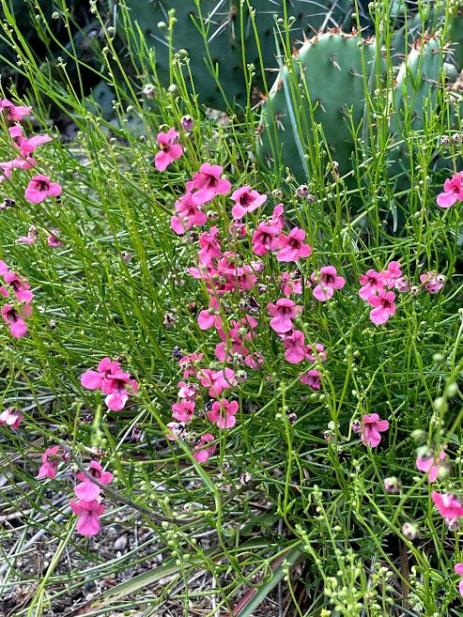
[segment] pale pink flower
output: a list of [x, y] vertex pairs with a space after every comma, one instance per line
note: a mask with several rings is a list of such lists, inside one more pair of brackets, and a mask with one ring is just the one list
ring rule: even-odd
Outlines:
[[0, 99], [0, 112], [7, 122], [20, 122], [27, 116], [31, 114], [32, 108], [28, 106], [17, 106], [7, 99]]
[[315, 346], [308, 345], [306, 349], [306, 356], [307, 360], [314, 363], [318, 361], [322, 363], [326, 361], [327, 357], [327, 353], [323, 344], [317, 343], [316, 342]]
[[209, 458], [215, 454], [216, 448], [216, 444], [209, 444], [215, 440], [213, 435], [209, 433], [204, 433], [200, 438], [194, 449], [193, 456], [196, 461], [200, 463], [205, 463]]
[[31, 179], [25, 191], [25, 197], [30, 203], [39, 204], [49, 197], [56, 197], [60, 196], [62, 192], [62, 188], [60, 184], [51, 181], [49, 177], [42, 175], [37, 175]]
[[439, 207], [444, 208], [452, 207], [457, 201], [463, 201], [463, 172], [458, 172], [450, 178], [445, 180], [444, 187], [444, 191], [437, 196], [436, 202]]
[[187, 379], [192, 376], [196, 376], [198, 369], [199, 363], [203, 360], [204, 354], [202, 353], [193, 353], [186, 355], [182, 356], [179, 361], [179, 366], [184, 369], [182, 374], [184, 379]]
[[22, 236], [17, 238], [15, 241], [16, 244], [34, 245], [37, 242], [38, 238], [38, 231], [36, 227], [32, 226], [31, 226], [28, 231], [28, 232], [27, 236]]
[[457, 519], [463, 517], [463, 506], [459, 500], [454, 495], [447, 493], [444, 494], [433, 491], [431, 494], [432, 500], [434, 504], [443, 518], [451, 520]]
[[386, 323], [392, 315], [393, 316], [396, 312], [397, 308], [394, 302], [395, 300], [395, 293], [391, 291], [380, 290], [377, 295], [371, 295], [368, 301], [371, 306], [375, 307], [370, 313], [370, 320], [376, 325], [380, 325]]
[[386, 269], [381, 272], [385, 280], [386, 286], [391, 288], [395, 286], [396, 280], [401, 278], [402, 274], [400, 262], [396, 261], [391, 261], [388, 265]]
[[54, 231], [50, 232], [47, 238], [47, 243], [49, 247], [54, 248], [58, 248], [63, 246], [64, 244], [59, 238], [57, 234], [58, 232]]
[[5, 425], [14, 430], [18, 429], [23, 419], [23, 415], [18, 411], [13, 408], [6, 408], [0, 415], [0, 427]]
[[[90, 479], [87, 475], [82, 472], [78, 472], [76, 476], [80, 483], [74, 487], [74, 493], [81, 501], [91, 501], [97, 499], [101, 492], [101, 488]], [[104, 471], [101, 465], [98, 461], [92, 460], [87, 470], [87, 472], [101, 484], [106, 485], [110, 484], [113, 479], [113, 474], [108, 471]]]
[[312, 249], [308, 244], [304, 243], [305, 233], [302, 229], [296, 227], [292, 229], [288, 235], [282, 233], [279, 237], [279, 249], [276, 256], [278, 261], [283, 262], [294, 262], [300, 259], [309, 257], [312, 253]]
[[255, 370], [260, 369], [263, 365], [265, 360], [262, 354], [258, 352], [254, 352], [246, 356], [245, 361], [244, 360], [245, 365], [253, 370]]
[[236, 415], [239, 409], [238, 401], [233, 401], [229, 402], [226, 398], [219, 401], [215, 401], [212, 405], [211, 410], [207, 414], [208, 419], [212, 422], [216, 424], [219, 429], [229, 429], [236, 425]]
[[280, 287], [283, 294], [288, 297], [294, 294], [298, 295], [302, 293], [302, 278], [298, 277], [295, 273], [285, 272], [280, 275]]
[[38, 475], [36, 476], [38, 480], [39, 479], [47, 478], [54, 479], [56, 478], [57, 470], [58, 465], [62, 457], [58, 455], [60, 448], [59, 446], [53, 446], [46, 449], [41, 458], [42, 463], [39, 469]]
[[95, 499], [91, 501], [71, 501], [70, 506], [74, 514], [78, 516], [77, 530], [81, 535], [89, 537], [93, 536], [99, 533], [100, 529], [100, 517], [104, 512], [105, 506]]
[[345, 284], [345, 279], [337, 274], [336, 268], [332, 266], [324, 266], [317, 272], [313, 272], [311, 275], [311, 281], [316, 285], [313, 290], [313, 296], [322, 303], [332, 298], [335, 290], [339, 290], [343, 288]]
[[400, 277], [395, 280], [394, 288], [401, 293], [406, 293], [410, 292], [411, 288], [411, 284], [409, 280], [404, 276]]
[[2, 308], [0, 312], [3, 321], [8, 325], [11, 335], [15, 338], [21, 338], [27, 335], [28, 330], [25, 318], [30, 316], [32, 312], [32, 309], [30, 305], [25, 305], [19, 309], [14, 308], [11, 304], [5, 304]]
[[166, 439], [170, 441], [176, 441], [180, 437], [181, 437], [184, 431], [184, 427], [183, 423], [175, 422], [170, 422], [166, 425], [167, 429]]
[[436, 272], [427, 272], [420, 275], [420, 281], [426, 291], [431, 294], [436, 294], [441, 291], [444, 286], [446, 278], [445, 276]]
[[222, 177], [223, 167], [219, 165], [212, 165], [208, 163], [204, 163], [200, 168], [199, 172], [196, 172], [191, 180], [186, 183], [186, 188], [188, 192], [192, 192], [192, 199], [198, 206], [209, 202], [219, 195], [225, 195], [231, 191], [231, 183]]
[[319, 390], [321, 386], [321, 376], [320, 371], [314, 369], [310, 369], [300, 377], [299, 381], [303, 384], [308, 386], [314, 390]]
[[186, 193], [176, 201], [175, 206], [176, 214], [171, 219], [171, 229], [178, 235], [182, 235], [194, 227], [201, 227], [208, 221], [207, 216], [193, 200], [191, 193]]
[[231, 198], [235, 203], [232, 209], [232, 215], [234, 219], [241, 219], [248, 213], [252, 212], [261, 206], [266, 202], [267, 198], [266, 194], [260, 194], [256, 191], [252, 189], [247, 185], [238, 189], [233, 192]]
[[172, 415], [175, 420], [186, 423], [191, 421], [193, 417], [195, 409], [195, 402], [190, 400], [183, 400], [172, 405]]
[[446, 454], [443, 450], [437, 455], [434, 454], [426, 448], [423, 451], [419, 452], [416, 461], [416, 465], [417, 469], [427, 474], [428, 480], [431, 483], [435, 482], [438, 478], [441, 472], [448, 468]]
[[294, 364], [298, 364], [305, 360], [306, 356], [306, 350], [304, 337], [304, 333], [298, 330], [294, 330], [284, 336], [283, 343], [285, 350], [285, 358], [288, 363]]
[[170, 164], [182, 157], [183, 153], [183, 147], [178, 142], [180, 135], [175, 129], [172, 128], [165, 132], [159, 132], [157, 136], [157, 141], [160, 147], [159, 151], [155, 156], [154, 162], [155, 166], [158, 171], [165, 171]]
[[297, 318], [301, 314], [303, 307], [295, 304], [292, 300], [285, 298], [281, 298], [275, 303], [271, 303], [267, 304], [267, 311], [272, 318], [270, 321], [270, 325], [273, 330], [278, 333], [281, 334], [287, 333], [293, 329], [293, 325], [292, 320]]
[[362, 423], [360, 431], [361, 440], [364, 445], [374, 448], [378, 446], [382, 438], [380, 433], [387, 431], [389, 428], [389, 422], [386, 420], [382, 420], [376, 412], [370, 415], [364, 415], [362, 419]]
[[187, 382], [180, 381], [177, 385], [179, 389], [178, 394], [179, 398], [189, 400], [196, 400], [198, 386], [195, 384], [191, 384]]

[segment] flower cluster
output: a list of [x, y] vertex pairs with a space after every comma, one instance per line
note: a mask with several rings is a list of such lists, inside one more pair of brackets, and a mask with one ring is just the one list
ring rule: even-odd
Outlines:
[[105, 405], [112, 411], [121, 411], [124, 407], [130, 395], [138, 393], [138, 382], [128, 373], [123, 371], [119, 362], [111, 360], [108, 356], [100, 361], [96, 370], [89, 369], [82, 374], [80, 380], [82, 386], [87, 389], [92, 390], [98, 390], [105, 394]]
[[[415, 294], [419, 292], [420, 287], [413, 287], [407, 277], [403, 275], [400, 263], [392, 260], [382, 272], [371, 269], [359, 277], [360, 286], [359, 295], [372, 309], [370, 313], [370, 320], [377, 326], [386, 323], [397, 311], [395, 290], [402, 293], [410, 292]], [[436, 294], [444, 287], [445, 277], [437, 272], [426, 272], [419, 275], [422, 288], [430, 294]]]
[[[37, 161], [32, 155], [40, 146], [51, 141], [51, 137], [47, 135], [38, 135], [27, 138], [22, 127], [18, 124], [31, 113], [31, 107], [16, 106], [10, 101], [3, 98], [0, 102], [0, 112], [7, 123], [12, 124], [9, 129], [9, 135], [16, 155], [14, 159], [4, 162], [0, 162], [0, 183], [10, 178], [15, 169], [31, 169], [37, 167]], [[60, 184], [51, 181], [48, 176], [40, 174], [32, 177], [25, 191], [25, 199], [32, 203], [37, 204], [42, 202], [48, 197], [57, 197], [61, 195], [62, 191]]]
[[15, 338], [23, 338], [28, 332], [26, 320], [32, 313], [32, 305], [33, 295], [28, 282], [16, 273], [10, 270], [5, 262], [0, 261], [0, 279], [4, 282], [0, 286], [0, 296], [8, 300], [0, 310], [1, 317], [8, 327], [11, 335]]
[[[91, 460], [85, 473], [81, 471], [76, 474], [76, 479], [80, 481], [74, 488], [74, 494], [77, 500], [71, 500], [69, 504], [73, 513], [78, 516], [77, 530], [81, 535], [89, 537], [96, 535], [100, 530], [100, 518], [105, 509], [101, 501], [101, 485], [109, 485], [113, 479], [112, 473], [103, 469], [99, 461]], [[56, 479], [59, 463], [68, 461], [70, 456], [59, 446], [55, 445], [46, 449], [41, 458], [41, 464], [36, 479]]]

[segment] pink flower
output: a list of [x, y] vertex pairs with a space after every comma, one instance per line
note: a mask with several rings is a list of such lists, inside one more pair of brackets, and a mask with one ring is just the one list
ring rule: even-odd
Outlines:
[[437, 294], [443, 288], [445, 283], [446, 277], [436, 272], [427, 272], [420, 275], [420, 281], [426, 291], [431, 294]]
[[406, 293], [410, 291], [411, 289], [411, 285], [409, 280], [404, 276], [400, 277], [395, 280], [394, 288], [401, 293]]
[[25, 303], [29, 303], [33, 300], [33, 295], [30, 289], [30, 284], [25, 280], [19, 277], [19, 275], [10, 271], [8, 271], [3, 274], [4, 281], [12, 288], [18, 302]]
[[370, 313], [370, 320], [376, 325], [380, 325], [386, 323], [392, 315], [393, 316], [396, 312], [397, 308], [394, 302], [395, 300], [395, 296], [394, 292], [382, 290], [376, 295], [371, 295], [368, 301], [371, 306], [375, 307]]
[[13, 408], [6, 408], [0, 415], [0, 427], [5, 425], [15, 430], [18, 429], [23, 419], [23, 415], [18, 411]]
[[44, 201], [48, 197], [56, 197], [60, 196], [62, 192], [62, 188], [60, 184], [52, 182], [49, 177], [42, 175], [36, 175], [30, 181], [25, 192], [25, 197], [30, 203], [38, 204]]
[[190, 422], [193, 417], [195, 409], [195, 402], [190, 400], [183, 400], [173, 404], [172, 407], [172, 415], [174, 419], [180, 422]]
[[463, 506], [457, 498], [453, 495], [448, 493], [444, 494], [433, 491], [431, 495], [432, 500], [442, 517], [451, 520], [457, 519], [463, 516]]
[[325, 266], [321, 268], [319, 272], [315, 272], [311, 274], [311, 278], [312, 282], [317, 284], [313, 290], [313, 296], [321, 302], [331, 299], [335, 291], [343, 288], [345, 284], [345, 279], [337, 274], [336, 268], [332, 266]]
[[166, 436], [167, 440], [172, 441], [176, 441], [180, 437], [181, 437], [184, 432], [184, 427], [183, 423], [173, 422], [169, 422], [166, 426], [168, 430]]
[[22, 236], [16, 239], [15, 243], [18, 244], [33, 245], [37, 242], [38, 236], [38, 231], [36, 227], [32, 226], [31, 226], [28, 231], [28, 232], [27, 236]]
[[391, 261], [388, 265], [386, 269], [381, 272], [385, 280], [386, 286], [391, 288], [394, 287], [396, 280], [402, 277], [402, 273], [401, 269], [400, 262], [396, 261]]
[[186, 193], [176, 201], [175, 206], [176, 214], [171, 219], [171, 229], [178, 235], [182, 235], [194, 227], [199, 227], [204, 225], [207, 221], [207, 216], [194, 201], [191, 193]]
[[165, 132], [159, 132], [157, 136], [157, 140], [161, 150], [156, 155], [154, 161], [155, 166], [158, 171], [165, 171], [170, 164], [182, 157], [183, 153], [183, 147], [178, 142], [180, 135], [175, 129], [172, 128]]
[[106, 395], [105, 402], [106, 406], [112, 411], [121, 411], [124, 407], [130, 395], [138, 392], [138, 384], [136, 380], [131, 378], [130, 374], [122, 371], [119, 362], [112, 361], [109, 357], [105, 357], [100, 362], [96, 371], [91, 369], [82, 374], [80, 380], [82, 386], [87, 389], [94, 390], [99, 390]]
[[245, 365], [253, 370], [255, 370], [259, 369], [263, 366], [264, 362], [264, 358], [262, 354], [258, 352], [256, 352], [249, 354], [245, 359]]
[[457, 172], [452, 178], [445, 180], [444, 187], [444, 191], [439, 194], [436, 200], [438, 206], [442, 208], [448, 208], [453, 206], [458, 201], [463, 201], [463, 172]]
[[11, 304], [5, 304], [0, 311], [1, 317], [8, 326], [11, 334], [14, 338], [21, 338], [28, 334], [28, 329], [24, 318], [30, 316], [32, 312], [32, 308], [28, 304], [20, 308], [22, 309], [15, 309]]
[[425, 450], [425, 451], [419, 453], [416, 459], [416, 465], [417, 469], [427, 474], [428, 480], [431, 484], [437, 480], [440, 473], [447, 468], [446, 461], [447, 457], [444, 451], [441, 451], [437, 456]]
[[270, 303], [266, 306], [269, 314], [272, 318], [270, 321], [271, 328], [276, 332], [280, 334], [286, 333], [293, 329], [293, 325], [292, 320], [299, 316], [301, 314], [303, 307], [295, 304], [292, 300], [285, 298], [280, 298], [275, 304]]
[[214, 298], [210, 298], [209, 308], [203, 310], [199, 312], [197, 320], [198, 325], [201, 330], [207, 330], [213, 327], [217, 330], [221, 330], [223, 326], [222, 319], [220, 313], [220, 309], [218, 301]]
[[[89, 502], [96, 499], [101, 494], [101, 488], [96, 484], [86, 475], [82, 471], [76, 474], [76, 478], [81, 481], [74, 489], [74, 493], [80, 500]], [[96, 480], [101, 484], [106, 485], [110, 484], [113, 479], [113, 474], [108, 471], [104, 471], [100, 463], [95, 460], [91, 461], [87, 471]]]
[[21, 127], [16, 125], [9, 129], [9, 133], [15, 144], [23, 157], [27, 157], [39, 147], [53, 140], [47, 135], [37, 135], [30, 138], [26, 138]]
[[41, 479], [46, 478], [55, 479], [56, 477], [58, 464], [61, 458], [58, 454], [60, 450], [60, 446], [53, 446], [46, 449], [41, 458], [42, 463], [40, 467], [38, 472], [37, 479]]
[[235, 377], [235, 373], [233, 369], [227, 367], [218, 371], [210, 369], [201, 369], [198, 373], [198, 377], [200, 380], [202, 386], [208, 388], [208, 393], [211, 398], [219, 398], [222, 394], [224, 390], [234, 387], [238, 383]]
[[269, 221], [269, 224], [278, 228], [280, 232], [281, 232], [285, 224], [284, 211], [284, 205], [280, 203], [276, 205], [273, 211], [272, 216]]
[[302, 279], [296, 276], [294, 273], [285, 272], [280, 275], [280, 281], [281, 289], [284, 295], [288, 297], [294, 294], [302, 294]]
[[305, 233], [302, 229], [296, 227], [292, 229], [288, 236], [283, 233], [279, 236], [279, 249], [277, 253], [277, 260], [281, 262], [293, 262], [311, 255], [312, 249], [309, 245], [304, 243]]
[[324, 345], [318, 343], [313, 347], [309, 344], [306, 349], [306, 356], [307, 360], [314, 363], [318, 361], [322, 363], [326, 361], [327, 357], [327, 354], [325, 350]]
[[378, 446], [382, 439], [380, 433], [389, 430], [389, 422], [386, 420], [382, 420], [376, 412], [370, 415], [364, 415], [362, 421], [362, 425], [360, 430], [361, 440], [364, 445], [374, 448]]
[[235, 203], [232, 209], [232, 215], [234, 219], [241, 219], [248, 213], [252, 212], [264, 204], [267, 200], [267, 196], [263, 194], [260, 194], [246, 185], [234, 191], [231, 198]]
[[78, 516], [77, 530], [81, 535], [89, 537], [96, 535], [100, 530], [100, 517], [104, 512], [105, 506], [95, 499], [90, 501], [71, 501], [70, 506], [74, 514]]
[[187, 379], [192, 376], [196, 376], [198, 370], [197, 365], [203, 360], [204, 354], [200, 353], [195, 353], [183, 356], [179, 359], [179, 366], [183, 368], [183, 378]]
[[254, 253], [259, 256], [263, 256], [269, 252], [275, 252], [279, 247], [279, 235], [281, 231], [280, 227], [266, 223], [260, 223], [254, 232], [252, 238], [252, 249]]
[[216, 424], [219, 429], [229, 429], [236, 425], [236, 417], [239, 407], [237, 400], [230, 402], [223, 398], [222, 400], [214, 402], [210, 411], [208, 411], [207, 416], [210, 421]]
[[314, 369], [310, 369], [304, 374], [300, 377], [299, 381], [303, 384], [308, 386], [314, 390], [320, 390], [321, 384], [321, 376], [320, 371]]
[[385, 278], [383, 274], [372, 269], [369, 269], [367, 273], [360, 276], [359, 280], [361, 287], [359, 291], [359, 296], [365, 301], [369, 302], [370, 297], [376, 295], [385, 288], [386, 283]]
[[200, 263], [207, 266], [215, 259], [220, 258], [222, 255], [219, 239], [218, 241], [219, 230], [217, 226], [212, 226], [208, 232], [202, 233], [199, 237], [199, 241], [200, 249], [198, 254]]
[[193, 457], [197, 462], [201, 463], [205, 463], [212, 456], [213, 456], [216, 450], [216, 445], [207, 445], [215, 439], [213, 435], [209, 433], [204, 433], [200, 438], [194, 449]]
[[[461, 577], [463, 577], [463, 563], [459, 563], [455, 564], [454, 569], [455, 573]], [[460, 595], [463, 597], [463, 578], [459, 583], [458, 587]]]
[[226, 195], [231, 189], [231, 182], [222, 178], [223, 168], [219, 165], [212, 165], [208, 163], [204, 163], [200, 168], [199, 172], [196, 172], [191, 180], [186, 183], [186, 188], [188, 192], [192, 192], [192, 196], [193, 200], [198, 206], [210, 202], [218, 195]]
[[294, 364], [298, 364], [305, 360], [306, 356], [306, 350], [304, 336], [303, 332], [298, 330], [294, 330], [284, 337], [283, 343], [285, 350], [285, 358], [288, 363]]
[[25, 116], [30, 115], [32, 108], [24, 106], [17, 106], [7, 99], [0, 99], [0, 113], [2, 113], [6, 121], [11, 122], [21, 122]]
[[56, 234], [58, 233], [53, 231], [52, 233], [51, 231], [47, 238], [47, 243], [49, 247], [54, 248], [58, 248], [63, 246], [64, 244], [59, 238]]

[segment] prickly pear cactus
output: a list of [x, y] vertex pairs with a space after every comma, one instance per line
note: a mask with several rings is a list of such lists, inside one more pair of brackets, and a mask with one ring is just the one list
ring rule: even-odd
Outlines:
[[[275, 41], [275, 19], [280, 19], [286, 14], [291, 25], [291, 42], [301, 41], [305, 36], [337, 25], [350, 31], [354, 22], [352, 17], [355, 9], [355, 0], [230, 0], [202, 0], [198, 3], [194, 0], [124, 0], [132, 19], [139, 24], [147, 40], [155, 49], [157, 69], [161, 82], [169, 86], [171, 79], [171, 60], [166, 29], [157, 27], [159, 23], [168, 23], [169, 10], [174, 8], [176, 21], [173, 32], [173, 50], [187, 49], [190, 59], [190, 71], [193, 78], [194, 90], [205, 104], [220, 109], [224, 107], [224, 94], [229, 103], [245, 104], [246, 88], [243, 63], [255, 65], [255, 86], [262, 89], [262, 69], [257, 46], [254, 24], [257, 32], [264, 70], [277, 68]], [[211, 74], [211, 65], [218, 73], [221, 89]], [[360, 1], [361, 15], [365, 17], [365, 0]], [[198, 31], [198, 25], [203, 22], [205, 37]], [[185, 79], [190, 80], [189, 72], [184, 70]], [[121, 2], [116, 2], [115, 7], [120, 9]]]
[[[172, 66], [168, 38], [169, 11], [174, 9], [176, 21], [173, 28], [172, 53], [185, 49], [189, 55], [189, 70], [183, 68], [183, 74], [191, 90], [197, 92], [204, 103], [212, 107], [224, 108], [224, 101], [220, 89], [212, 74], [212, 70], [218, 70], [217, 76], [221, 83], [227, 99], [241, 103], [245, 102], [245, 83], [240, 61], [239, 43], [234, 26], [237, 12], [237, 2], [232, 0], [201, 0], [199, 11], [194, 0], [126, 0], [125, 4], [130, 14], [130, 18], [140, 26], [147, 41], [155, 49], [156, 67], [159, 78], [166, 87], [171, 83], [171, 70]], [[201, 24], [204, 29], [204, 36], [200, 33]]]
[[[302, 46], [293, 60], [291, 70], [284, 68], [280, 73], [270, 92], [267, 100], [263, 105], [258, 147], [258, 157], [265, 166], [288, 166], [298, 181], [305, 181], [311, 174], [310, 163], [306, 162], [309, 148], [316, 140], [319, 126], [330, 155], [338, 164], [341, 174], [351, 168], [351, 157], [354, 146], [353, 130], [359, 129], [364, 117], [366, 89], [374, 88], [376, 81], [369, 76], [382, 70], [381, 59], [377, 59], [374, 41], [363, 39], [357, 35], [332, 31], [313, 37]], [[305, 144], [299, 141], [299, 135], [305, 135]]]
[[442, 42], [438, 37], [431, 38], [417, 41], [409, 54], [406, 62], [402, 64], [397, 76], [397, 83], [392, 95], [393, 114], [391, 120], [391, 131], [397, 135], [402, 135], [407, 124], [414, 130], [420, 130], [425, 126], [426, 116], [430, 116], [435, 111], [439, 89], [441, 85], [445, 59], [445, 54]]

